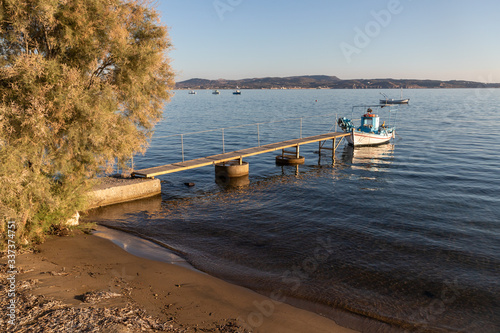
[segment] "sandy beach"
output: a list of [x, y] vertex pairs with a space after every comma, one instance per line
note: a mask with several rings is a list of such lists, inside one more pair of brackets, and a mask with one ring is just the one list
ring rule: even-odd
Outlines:
[[[50, 238], [32, 253], [19, 254], [16, 258], [17, 271], [16, 280], [16, 326], [9, 325], [6, 312], [0, 320], [0, 329], [19, 332], [57, 331], [134, 332], [138, 331], [219, 332], [355, 332], [338, 325], [333, 321], [313, 313], [271, 299], [244, 288], [226, 282], [190, 268], [181, 258], [155, 247], [152, 243], [135, 238], [135, 243], [126, 238], [118, 239], [109, 229], [97, 227], [96, 235], [76, 231], [67, 236]], [[2, 283], [6, 285], [7, 258], [2, 258]], [[149, 258], [162, 258], [163, 262], [138, 257], [146, 251]], [[8, 306], [6, 295], [2, 295], [2, 309]]]

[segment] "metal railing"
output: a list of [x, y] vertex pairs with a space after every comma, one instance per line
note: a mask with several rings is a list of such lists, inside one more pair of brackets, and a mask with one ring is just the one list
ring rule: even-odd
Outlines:
[[[211, 144], [210, 148], [212, 152], [219, 147], [224, 154], [226, 151], [227, 147], [250, 144], [249, 148], [253, 146], [251, 137], [256, 137], [256, 146], [259, 147], [263, 144], [278, 142], [287, 140], [293, 138], [283, 139], [283, 137], [297, 130], [298, 137], [294, 135], [293, 139], [302, 138], [304, 133], [313, 133], [309, 135], [317, 135], [319, 131], [331, 132], [334, 127], [337, 131], [337, 113], [329, 113], [312, 116], [291, 118], [231, 126], [221, 128], [190, 132], [185, 133], [159, 136], [153, 136], [151, 146], [154, 150], [162, 147], [166, 147], [167, 143], [163, 142], [159, 143], [154, 141], [177, 137], [180, 138], [180, 151], [183, 163], [186, 159], [186, 151], [191, 145], [191, 143], [186, 144], [186, 139], [191, 140], [199, 134], [220, 132], [218, 139], [211, 136], [205, 136], [200, 139], [205, 143], [210, 142]], [[283, 124], [283, 133], [276, 132], [274, 128], [266, 127], [271, 124]], [[230, 134], [230, 130], [248, 128], [250, 132], [247, 131], [249, 138], [246, 137], [245, 131]], [[315, 118], [324, 118], [331, 119], [321, 123], [310, 121]], [[170, 147], [174, 148], [176, 144], [168, 139]], [[323, 125], [327, 125], [332, 124], [323, 130], [318, 129]], [[233, 142], [231, 139], [231, 134], [239, 137], [240, 142], [232, 136]], [[141, 158], [143, 163], [150, 159], [151, 158]], [[292, 122], [297, 122], [297, 125], [289, 126]], [[256, 129], [251, 130], [252, 126]], [[284, 129], [288, 126], [290, 129]], [[201, 158], [206, 156], [197, 156]]]
[[325, 118], [334, 116], [332, 127], [327, 131], [331, 131], [335, 126], [335, 132], [337, 129], [337, 113], [330, 113], [328, 114], [324, 114], [312, 116], [282, 119], [280, 120], [275, 120], [264, 122], [253, 123], [214, 129], [191, 132], [162, 136], [154, 136], [153, 140], [163, 139], [176, 137], [180, 137], [181, 153], [183, 163], [185, 160], [185, 143], [184, 143], [186, 136], [191, 136], [199, 134], [214, 132], [220, 132], [221, 134], [220, 140], [222, 147], [222, 153], [225, 153], [227, 144], [226, 136], [226, 132], [231, 129], [235, 129], [249, 127], [256, 127], [256, 131], [254, 132], [257, 136], [257, 146], [261, 147], [261, 128], [263, 125], [283, 123], [289, 123], [294, 121], [298, 121], [298, 131], [299, 139], [303, 137], [304, 120], [323, 117]]

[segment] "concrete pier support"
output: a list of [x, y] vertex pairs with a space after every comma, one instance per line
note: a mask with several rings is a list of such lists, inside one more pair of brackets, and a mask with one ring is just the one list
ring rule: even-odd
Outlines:
[[240, 159], [241, 160], [236, 160], [215, 164], [215, 172], [216, 178], [235, 178], [249, 175], [249, 162], [244, 162]]
[[301, 156], [297, 157], [299, 158], [283, 156], [279, 155], [280, 156], [276, 156], [276, 163], [279, 165], [295, 165], [304, 164], [305, 162], [305, 158]]
[[298, 145], [296, 146], [295, 147], [295, 151], [288, 151], [284, 149], [282, 149], [282, 154], [277, 156], [276, 157], [276, 163], [279, 165], [295, 165], [304, 164], [305, 162], [305, 158], [299, 154], [299, 145]]
[[156, 195], [161, 193], [161, 184], [159, 179], [131, 178], [107, 177], [99, 178], [100, 184], [96, 185], [88, 195], [90, 203], [89, 208], [94, 208], [145, 198]]

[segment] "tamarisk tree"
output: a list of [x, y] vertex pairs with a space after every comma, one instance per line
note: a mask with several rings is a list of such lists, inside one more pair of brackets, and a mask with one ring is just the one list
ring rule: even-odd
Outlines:
[[39, 240], [46, 231], [66, 220], [85, 205], [85, 193], [95, 176], [110, 171], [115, 162], [123, 168], [134, 154], [145, 152], [155, 124], [161, 119], [164, 103], [168, 101], [173, 84], [173, 75], [166, 53], [171, 47], [166, 27], [161, 24], [158, 14], [147, 1], [125, 0], [0, 0], [0, 213], [2, 244], [7, 238], [8, 221], [15, 221], [17, 240], [25, 244]]

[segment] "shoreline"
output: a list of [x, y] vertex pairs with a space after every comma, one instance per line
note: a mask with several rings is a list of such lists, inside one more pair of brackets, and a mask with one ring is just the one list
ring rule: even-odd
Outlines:
[[101, 225], [96, 225], [93, 229], [92, 235], [100, 238], [107, 239], [128, 253], [141, 258], [167, 263], [187, 268], [203, 274], [205, 274], [195, 268], [184, 259], [172, 251], [151, 241], [121, 230], [108, 227]]
[[[200, 330], [226, 332], [356, 332], [351, 329], [339, 326], [334, 321], [311, 312], [278, 302], [245, 288], [221, 280], [196, 270], [184, 260], [161, 246], [132, 235], [99, 226], [96, 230], [96, 235], [89, 235], [77, 230], [67, 237], [52, 237], [38, 247], [34, 253], [18, 254], [17, 261], [19, 272], [17, 279], [19, 284], [24, 283], [30, 285], [25, 292], [39, 299], [58, 301], [57, 310], [66, 307], [70, 312], [83, 309], [97, 313], [105, 308], [127, 309], [131, 307], [140, 310], [172, 331], [179, 330], [189, 332]], [[85, 300], [88, 294], [111, 295], [90, 304]], [[25, 317], [33, 317], [33, 307], [18, 314], [21, 323]], [[16, 330], [26, 329], [28, 324], [38, 325], [40, 318], [32, 318]], [[60, 313], [54, 310], [43, 312], [44, 320], [50, 320], [50, 315]], [[152, 332], [157, 330], [152, 325], [147, 330]], [[129, 323], [117, 323], [113, 325], [133, 325]], [[138, 257], [152, 256], [155, 260]], [[6, 258], [1, 258], [0, 263], [6, 262]], [[148, 320], [136, 320], [142, 323]]]
[[[102, 225], [96, 225], [92, 234], [98, 237], [109, 240], [127, 252], [134, 255], [145, 259], [154, 260], [184, 267], [200, 274], [206, 275], [244, 289], [250, 292], [255, 293], [274, 302], [271, 298], [259, 292], [232, 282], [224, 280], [197, 269], [165, 244], [161, 245], [152, 240], [121, 230]], [[362, 328], [372, 330], [383, 330], [387, 332], [398, 332], [397, 328], [393, 327], [386, 323], [335, 308], [305, 300], [288, 296], [283, 296], [280, 303], [286, 304], [298, 309], [312, 313], [332, 321], [337, 325], [355, 330]], [[276, 296], [277, 300], [280, 297]]]

